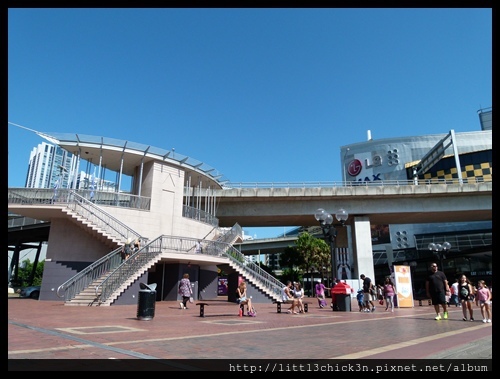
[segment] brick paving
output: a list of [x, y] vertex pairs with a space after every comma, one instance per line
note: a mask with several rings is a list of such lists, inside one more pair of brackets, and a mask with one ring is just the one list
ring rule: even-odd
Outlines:
[[479, 308], [474, 307], [476, 322], [463, 322], [461, 308], [450, 307], [449, 320], [435, 321], [433, 307], [428, 305], [397, 309], [392, 313], [379, 306], [374, 313], [359, 313], [354, 298], [351, 312], [334, 312], [330, 309], [320, 309], [313, 300], [308, 313], [295, 315], [276, 312], [276, 304], [257, 304], [257, 317], [238, 317], [238, 306], [222, 299], [214, 301], [219, 305], [205, 307], [205, 318], [199, 317], [199, 307], [192, 303], [187, 310], [179, 310], [179, 302], [156, 302], [153, 320], [138, 320], [136, 305], [97, 307], [65, 306], [62, 302], [42, 301], [11, 297], [8, 300], [8, 357], [13, 369], [18, 369], [19, 360], [67, 360], [67, 367], [72, 365], [84, 370], [88, 359], [132, 360], [137, 359], [160, 359], [164, 360], [195, 359], [207, 360], [220, 359], [290, 359], [343, 359], [347, 360], [370, 359], [492, 359], [492, 323], [482, 324]]

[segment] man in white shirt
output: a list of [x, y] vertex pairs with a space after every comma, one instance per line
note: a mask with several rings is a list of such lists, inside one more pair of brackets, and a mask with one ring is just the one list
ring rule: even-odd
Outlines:
[[461, 307], [461, 303], [458, 298], [459, 285], [459, 281], [457, 277], [451, 287], [451, 291], [450, 304], [455, 304], [456, 307]]

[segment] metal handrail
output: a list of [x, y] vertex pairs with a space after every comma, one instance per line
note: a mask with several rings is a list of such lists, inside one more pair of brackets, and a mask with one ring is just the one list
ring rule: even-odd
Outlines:
[[147, 238], [140, 235], [116, 218], [108, 213], [91, 201], [82, 196], [75, 191], [70, 189], [42, 189], [20, 188], [9, 188], [8, 193], [8, 204], [35, 205], [42, 204], [45, 206], [62, 206], [70, 210], [74, 213], [84, 218], [96, 226], [123, 242], [129, 238], [133, 239], [140, 238], [145, 241]]
[[[13, 204], [33, 205], [40, 204], [58, 206], [62, 206], [68, 209], [75, 214], [83, 218], [103, 230], [123, 241], [129, 238], [134, 239], [139, 238], [147, 242], [147, 238], [143, 237], [114, 217], [103, 210], [92, 202], [70, 189], [62, 189], [57, 191], [46, 189], [23, 189], [9, 189], [8, 194], [8, 198], [9, 204]], [[93, 282], [107, 272], [117, 267], [121, 262], [121, 246], [93, 263], [59, 286], [56, 292], [57, 296], [69, 301], [86, 288]]]
[[213, 215], [209, 213], [199, 209], [190, 206], [184, 205], [183, 206], [183, 212], [182, 216], [188, 218], [202, 222], [213, 226], [216, 227], [219, 225], [219, 220]]
[[[93, 263], [59, 286], [55, 294], [62, 299], [64, 297], [65, 301], [70, 301], [78, 294], [94, 283], [96, 279], [102, 278], [104, 274], [113, 272], [122, 264], [121, 247], [120, 247]], [[236, 223], [231, 230], [225, 234], [227, 240], [233, 240], [240, 236], [241, 236], [241, 227]], [[102, 297], [100, 293], [100, 286], [95, 287], [96, 299]], [[135, 268], [131, 266], [130, 261], [126, 261], [127, 272]], [[193, 251], [195, 244], [188, 243], [188, 245], [193, 245], [189, 251], [189, 253]], [[139, 253], [134, 254], [134, 259], [138, 259], [137, 258]], [[125, 281], [127, 278], [122, 277], [122, 281]], [[197, 241], [194, 239], [188, 239], [191, 241]]]
[[[8, 190], [16, 191], [9, 195], [9, 202], [20, 204], [49, 204], [53, 202], [62, 203], [69, 192], [75, 193], [88, 200], [96, 205], [129, 208], [143, 210], [150, 210], [151, 198], [149, 197], [139, 196], [131, 194], [83, 189], [55, 188], [56, 189], [44, 188], [35, 188], [13, 187]], [[36, 195], [32, 195], [33, 191]]]
[[75, 213], [89, 221], [103, 230], [109, 231], [111, 230], [115, 232], [121, 241], [125, 241], [129, 238], [133, 240], [139, 238], [142, 240], [147, 240], [147, 238], [141, 235], [116, 218], [95, 205], [90, 201], [79, 195], [74, 192], [74, 202], [67, 203], [67, 207], [71, 209]]
[[468, 184], [473, 184], [487, 182], [491, 182], [492, 178], [474, 177], [460, 179], [456, 178], [450, 179], [444, 179], [437, 178], [412, 180], [387, 180], [365, 181], [331, 181], [277, 182], [231, 182], [225, 183], [223, 189], [244, 188], [315, 188], [346, 187], [360, 187], [383, 186], [403, 186], [426, 185], [445, 184], [449, 185]]
[[240, 272], [254, 283], [259, 288], [271, 296], [275, 300], [279, 300], [281, 297], [281, 290], [286, 285], [270, 274], [262, 269], [260, 266], [253, 262], [234, 247], [230, 247], [232, 248], [226, 252], [226, 256], [236, 265], [238, 266]]
[[242, 239], [242, 236], [243, 232], [241, 227], [237, 222], [228, 232], [221, 235], [217, 240], [219, 242], [224, 242], [232, 245], [238, 238]]
[[72, 300], [74, 298], [81, 292], [90, 286], [96, 279], [101, 278], [104, 274], [113, 270], [120, 265], [122, 261], [121, 254], [121, 247], [120, 247], [91, 264], [71, 278], [66, 281], [57, 288], [56, 295], [61, 298], [64, 298], [65, 302]]
[[[95, 292], [100, 304], [112, 302], [119, 294], [125, 290], [124, 286], [136, 279], [165, 255], [170, 253], [181, 254], [192, 254], [194, 246], [199, 239], [174, 236], [169, 236], [163, 235], [150, 242], [132, 255], [120, 265], [113, 270], [100, 284], [95, 287]], [[285, 285], [255, 264], [230, 244], [223, 242], [208, 240], [203, 240], [203, 252], [199, 254], [227, 258], [236, 265], [241, 273], [251, 280], [260, 288], [274, 298], [279, 298], [281, 290]]]

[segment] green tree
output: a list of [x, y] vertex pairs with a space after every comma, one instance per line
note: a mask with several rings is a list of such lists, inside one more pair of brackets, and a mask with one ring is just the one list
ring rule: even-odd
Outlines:
[[[43, 273], [44, 265], [45, 261], [41, 261], [37, 263], [36, 269], [33, 273], [33, 269], [34, 265], [28, 258], [21, 263], [18, 274], [18, 282], [22, 283], [23, 286], [36, 285], [41, 285]], [[30, 284], [30, 276], [33, 274], [33, 280]]]
[[331, 269], [331, 253], [329, 244], [322, 239], [318, 239], [318, 243], [319, 247], [316, 258], [318, 266], [318, 270], [321, 274], [321, 278], [322, 282], [328, 275], [327, 274]]
[[[297, 250], [300, 256], [300, 267], [306, 274], [310, 273], [311, 278], [310, 282], [312, 287], [312, 284], [314, 282], [313, 273], [318, 272], [323, 270], [324, 264], [328, 259], [330, 250], [328, 245], [324, 240], [316, 238], [304, 231], [295, 242]], [[311, 294], [312, 296], [312, 288], [309, 289]]]
[[300, 254], [295, 246], [287, 246], [284, 250], [280, 255], [279, 260], [280, 267], [282, 268], [282, 274], [280, 280], [285, 284], [287, 280], [294, 281], [301, 281], [302, 277], [301, 273], [296, 269], [303, 264]]
[[280, 267], [284, 268], [282, 269], [288, 268], [292, 269], [298, 266], [302, 265], [302, 258], [299, 253], [296, 246], [289, 246], [284, 249], [284, 251], [280, 254], [279, 261]]
[[286, 283], [289, 279], [291, 282], [298, 281], [302, 281], [302, 275], [300, 271], [292, 268], [286, 268], [282, 270], [282, 274], [280, 277], [280, 281], [284, 283]]

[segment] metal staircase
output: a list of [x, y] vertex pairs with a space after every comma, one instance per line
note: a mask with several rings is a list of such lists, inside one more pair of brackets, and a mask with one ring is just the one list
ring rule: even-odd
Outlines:
[[[128, 260], [117, 264], [116, 260], [119, 255], [119, 250], [109, 254], [93, 264], [59, 287], [57, 291], [58, 296], [65, 297], [65, 304], [70, 305], [101, 306], [109, 306], [136, 280], [157, 262], [171, 254], [192, 254], [197, 238], [184, 238], [164, 235], [150, 242], [132, 255]], [[284, 285], [252, 262], [231, 245], [226, 242], [203, 240], [204, 247], [202, 255], [213, 256], [228, 260], [228, 264], [272, 299], [279, 299], [281, 289]], [[240, 228], [238, 224], [229, 232], [234, 239], [235, 231]], [[114, 258], [115, 264], [110, 263]], [[96, 276], [97, 271], [102, 273]]]
[[[112, 246], [117, 248], [84, 269], [58, 287], [57, 296], [65, 299], [65, 304], [85, 306], [110, 305], [138, 278], [162, 258], [174, 253], [192, 254], [197, 239], [171, 236], [161, 236], [151, 242], [82, 196], [70, 189], [60, 189], [55, 197], [55, 191], [50, 189], [40, 189], [35, 191], [31, 189], [19, 188], [9, 190], [7, 203], [25, 206], [51, 206], [58, 207], [80, 226]], [[281, 290], [284, 285], [247, 258], [232, 245], [242, 238], [242, 228], [236, 223], [231, 229], [216, 240], [202, 240], [204, 254], [227, 259], [230, 266], [272, 299], [279, 299]], [[145, 245], [127, 260], [122, 262], [120, 253], [123, 242], [129, 238], [140, 238]]]
[[58, 208], [77, 224], [112, 248], [122, 245], [128, 238], [145, 240], [146, 238], [140, 235], [119, 220], [106, 212], [101, 208], [71, 189], [58, 189], [57, 191], [50, 189], [9, 188], [8, 193], [8, 203], [9, 207], [21, 206], [50, 207]]

